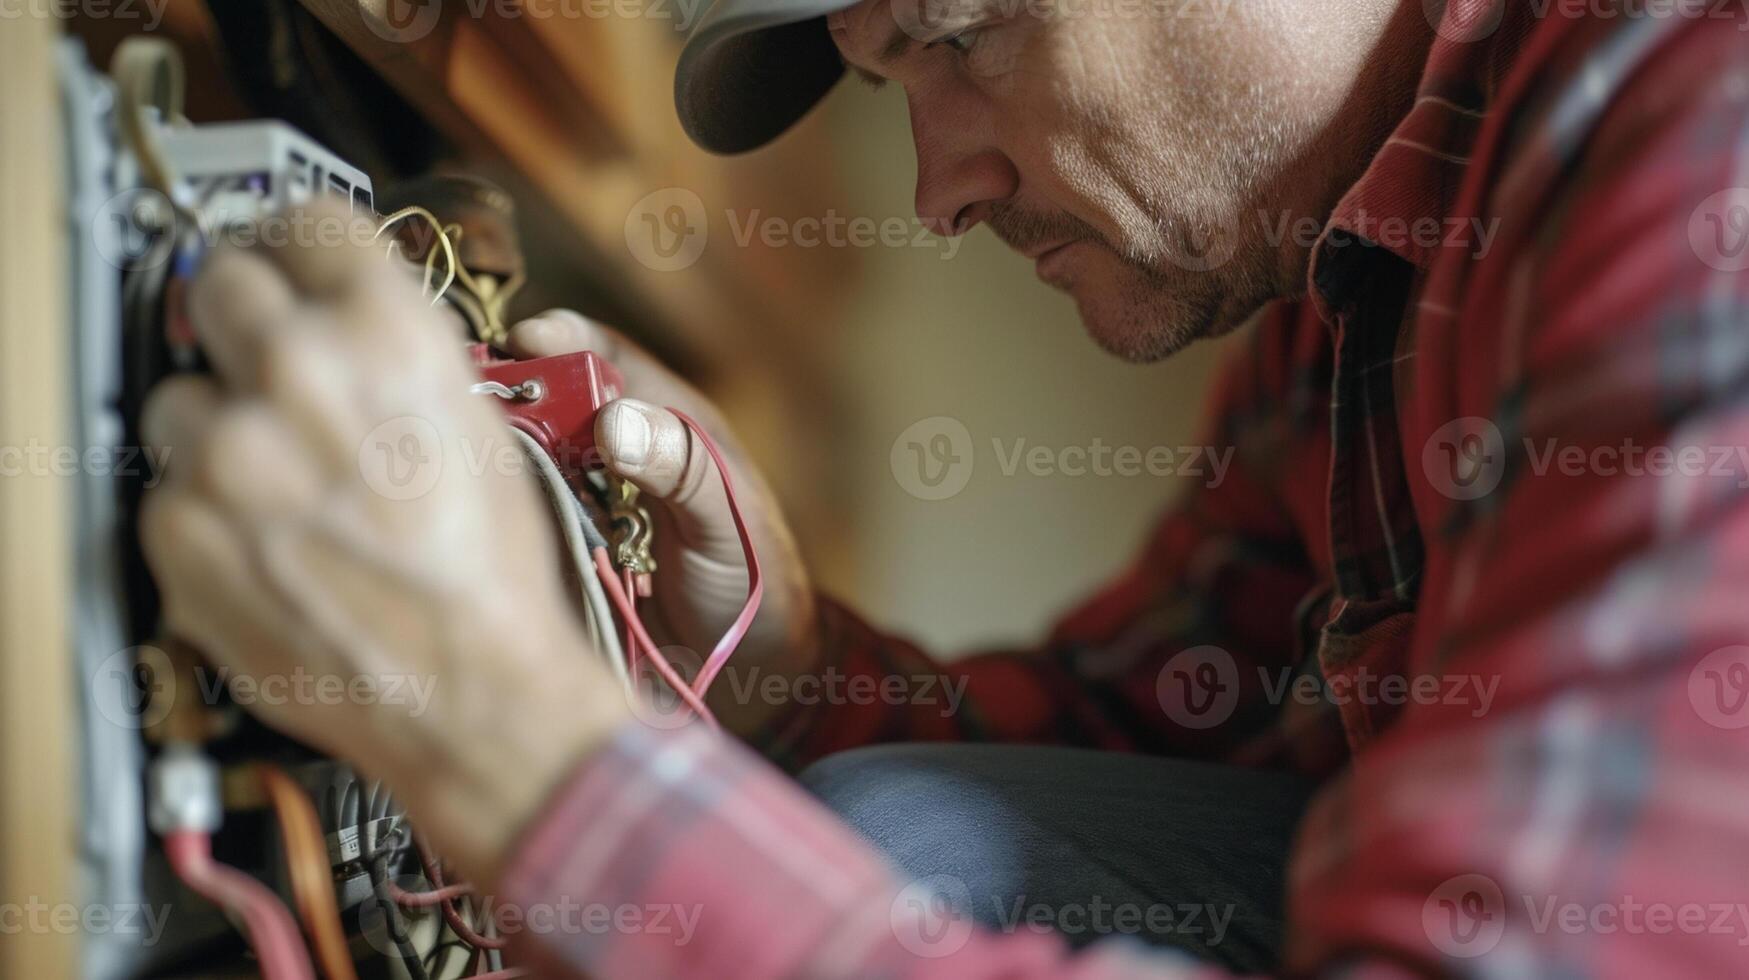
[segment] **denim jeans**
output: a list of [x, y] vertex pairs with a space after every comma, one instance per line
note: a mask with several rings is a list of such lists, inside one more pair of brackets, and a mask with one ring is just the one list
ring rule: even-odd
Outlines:
[[823, 759], [800, 774], [802, 784], [883, 852], [907, 879], [934, 879], [931, 884], [983, 926], [1007, 932], [1050, 928], [1078, 947], [1112, 934], [1179, 949], [1237, 971], [1264, 971], [1276, 966], [1282, 941], [1284, 868], [1291, 838], [1313, 785], [1299, 777], [1182, 760], [1068, 748], [1000, 745], [905, 743], [852, 750]]

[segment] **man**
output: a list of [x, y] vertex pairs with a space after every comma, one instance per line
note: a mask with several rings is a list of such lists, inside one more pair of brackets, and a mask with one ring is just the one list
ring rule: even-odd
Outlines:
[[[493, 408], [465, 395], [467, 369], [407, 292], [346, 250], [294, 247], [214, 255], [190, 300], [219, 377], [169, 383], [149, 411], [148, 430], [180, 463], [150, 501], [144, 527], [172, 626], [241, 672], [425, 673], [442, 679], [428, 710], [262, 707], [272, 723], [392, 781], [429, 835], [474, 879], [515, 905], [697, 910], [695, 929], [527, 930], [516, 941], [547, 976], [1102, 976], [1278, 969], [1290, 973], [1724, 974], [1747, 962], [1749, 618], [1739, 597], [1749, 565], [1749, 339], [1749, 73], [1741, 14], [1718, 6], [1349, 0], [1211, 3], [721, 0], [689, 42], [676, 81], [682, 121], [707, 148], [738, 152], [775, 136], [849, 69], [905, 92], [917, 144], [919, 214], [949, 235], [986, 223], [1072, 296], [1097, 343], [1139, 361], [1260, 319], [1215, 391], [1208, 440], [1237, 449], [1229, 479], [1178, 502], [1129, 567], [1037, 649], [940, 666], [814, 595], [754, 474], [731, 462], [766, 564], [768, 602], [741, 657], [776, 675], [941, 676], [966, 685], [965, 703], [811, 707], [726, 694], [714, 704], [729, 727], [788, 766], [875, 741], [971, 739], [1132, 751], [901, 745], [827, 759], [804, 779], [905, 871], [733, 740], [639, 724], [589, 656], [561, 593], [535, 491], [517, 478], [444, 465], [421, 496], [392, 500], [360, 480], [360, 445], [411, 419], [439, 462], [502, 433]], [[610, 331], [557, 312], [518, 326], [512, 344], [522, 356], [591, 348], [618, 362], [636, 396], [604, 411], [598, 431], [610, 465], [661, 503], [662, 573], [653, 612], [664, 641], [705, 650], [733, 617], [746, 578], [713, 464], [665, 405], [722, 428], [697, 395]]]

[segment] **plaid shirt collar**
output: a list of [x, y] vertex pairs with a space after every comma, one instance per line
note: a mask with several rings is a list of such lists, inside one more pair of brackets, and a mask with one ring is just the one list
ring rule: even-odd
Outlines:
[[1457, 199], [1478, 137], [1501, 87], [1535, 31], [1563, 31], [1561, 25], [1539, 20], [1527, 5], [1502, 5], [1495, 0], [1452, 0], [1444, 9], [1411, 110], [1386, 140], [1361, 179], [1340, 200], [1315, 247], [1309, 272], [1308, 305], [1332, 332], [1336, 363], [1332, 383], [1332, 450], [1328, 509], [1337, 614], [1347, 605], [1364, 604], [1377, 616], [1414, 608], [1426, 554], [1406, 465], [1398, 407], [1412, 391], [1414, 330], [1405, 330], [1436, 257], [1451, 246], [1466, 248], [1483, 229]]
[[1358, 300], [1357, 289], [1369, 279], [1369, 265], [1384, 255], [1396, 256], [1418, 273], [1426, 273], [1441, 247], [1476, 233], [1469, 218], [1455, 213], [1456, 201], [1474, 144], [1498, 87], [1537, 22], [1523, 5], [1503, 5], [1497, 0], [1452, 0], [1443, 11], [1412, 109], [1386, 140], [1360, 180], [1341, 198], [1315, 246], [1307, 292], [1321, 318], [1334, 326], [1338, 313]]

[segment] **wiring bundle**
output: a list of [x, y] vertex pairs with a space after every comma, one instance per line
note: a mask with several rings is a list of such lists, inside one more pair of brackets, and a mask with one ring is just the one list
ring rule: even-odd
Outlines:
[[[381, 786], [348, 774], [314, 801], [306, 780], [275, 764], [247, 762], [245, 780], [276, 817], [293, 915], [277, 891], [249, 873], [215, 860], [213, 841], [229, 802], [224, 773], [207, 746], [224, 724], [206, 707], [181, 698], [159, 729], [158, 750], [148, 767], [149, 819], [170, 866], [188, 889], [224, 909], [244, 931], [265, 978], [304, 980], [319, 971], [332, 980], [358, 980], [359, 934], [364, 933], [393, 966], [388, 975], [418, 980], [454, 976], [515, 978], [500, 962], [505, 939], [495, 933], [488, 900], [451, 876]], [[471, 273], [459, 255], [464, 228], [416, 205], [379, 218], [377, 237], [390, 238], [389, 259], [408, 263], [434, 305], [449, 301], [475, 335], [470, 351], [480, 377], [471, 392], [496, 399], [554, 513], [590, 646], [635, 705], [668, 697], [715, 730], [705, 696], [759, 611], [763, 588], [759, 561], [724, 459], [711, 436], [688, 415], [674, 412], [717, 467], [747, 564], [748, 590], [743, 607], [691, 677], [670, 661], [640, 618], [639, 601], [653, 596], [655, 525], [635, 485], [610, 473], [594, 442], [595, 419], [622, 391], [622, 380], [610, 362], [589, 351], [518, 362], [499, 353], [508, 332], [503, 311], [521, 280], [519, 273]], [[181, 71], [175, 52], [160, 42], [138, 37], [123, 43], [113, 62], [118, 130], [159, 213], [133, 216], [151, 226], [170, 258], [128, 270], [122, 283], [124, 349], [135, 407], [152, 380], [171, 370], [198, 369], [201, 361], [180, 297], [203, 256], [202, 230], [228, 219], [206, 211], [233, 191], [279, 190], [280, 182], [194, 181], [181, 174], [160, 143], [159, 128], [179, 125]], [[349, 185], [354, 209], [371, 207], [368, 185], [357, 179]], [[396, 878], [408, 863], [424, 877], [417, 889]], [[177, 668], [186, 669], [194, 654], [183, 650]]]

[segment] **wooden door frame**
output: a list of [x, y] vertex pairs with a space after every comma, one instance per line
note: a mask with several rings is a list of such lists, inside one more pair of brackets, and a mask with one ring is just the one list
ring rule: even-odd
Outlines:
[[[0, 475], [0, 903], [82, 906], [76, 891], [76, 720], [71, 623], [71, 525], [77, 478], [27, 471], [14, 451]], [[70, 446], [71, 372], [61, 97], [54, 60], [61, 27], [54, 17], [26, 13], [0, 29], [0, 212], [0, 447]], [[45, 913], [18, 934], [0, 937], [0, 977], [76, 977], [78, 935], [60, 930]]]

